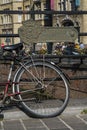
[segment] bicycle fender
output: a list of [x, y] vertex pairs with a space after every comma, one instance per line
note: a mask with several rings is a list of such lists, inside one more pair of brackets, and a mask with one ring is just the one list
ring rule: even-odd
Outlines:
[[61, 71], [61, 72], [65, 77], [68, 83], [71, 84], [70, 79], [68, 75], [69, 74], [64, 73], [59, 66], [54, 63], [55, 62], [49, 62]]

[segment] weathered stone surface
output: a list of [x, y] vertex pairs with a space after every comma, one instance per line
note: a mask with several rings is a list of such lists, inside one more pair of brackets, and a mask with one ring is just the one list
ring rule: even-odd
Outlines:
[[39, 21], [27, 20], [29, 21], [25, 21], [23, 24], [23, 26], [21, 26], [18, 30], [19, 35], [21, 39], [21, 41], [27, 44], [32, 43], [36, 43], [43, 42], [41, 43], [48, 42], [73, 42], [77, 39], [78, 35], [77, 30], [73, 27], [45, 27], [40, 24], [40, 21]]

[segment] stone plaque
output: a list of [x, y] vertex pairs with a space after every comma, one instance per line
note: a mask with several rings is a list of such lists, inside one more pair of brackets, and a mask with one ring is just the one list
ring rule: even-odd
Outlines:
[[18, 30], [19, 35], [22, 42], [26, 44], [33, 43], [39, 43], [43, 42], [41, 43], [48, 42], [73, 42], [78, 38], [78, 34], [77, 30], [73, 27], [47, 27], [41, 26], [40, 22], [39, 21], [27, 20], [29, 21], [25, 21], [23, 24], [23, 26], [21, 26]]

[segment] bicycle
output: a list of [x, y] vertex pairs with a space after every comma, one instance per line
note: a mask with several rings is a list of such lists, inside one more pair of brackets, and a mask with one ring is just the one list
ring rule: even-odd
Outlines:
[[[10, 61], [10, 67], [7, 82], [3, 84], [5, 85], [4, 89], [4, 93], [1, 93], [2, 96], [0, 96], [1, 103], [0, 104], [0, 112], [1, 112], [12, 106], [16, 106], [17, 107], [25, 113], [31, 117], [36, 118], [45, 118], [54, 117], [59, 115], [63, 112], [67, 105], [69, 100], [69, 84], [68, 80], [66, 76], [58, 66], [57, 66], [52, 62], [47, 61], [45, 58], [45, 56], [43, 56], [43, 58], [36, 60], [38, 59], [33, 58], [33, 56], [26, 56], [24, 52], [23, 54], [23, 44], [21, 43], [20, 43], [13, 45], [9, 45], [3, 46], [3, 50], [4, 52], [8, 52], [9, 56], [4, 55], [4, 59], [8, 61], [9, 59]], [[12, 74], [15, 69], [16, 71], [13, 77], [12, 78]]]

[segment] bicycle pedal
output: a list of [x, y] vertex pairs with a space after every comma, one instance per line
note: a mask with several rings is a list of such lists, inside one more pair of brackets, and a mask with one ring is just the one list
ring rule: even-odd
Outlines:
[[1, 122], [4, 118], [4, 114], [0, 113], [0, 120]]

